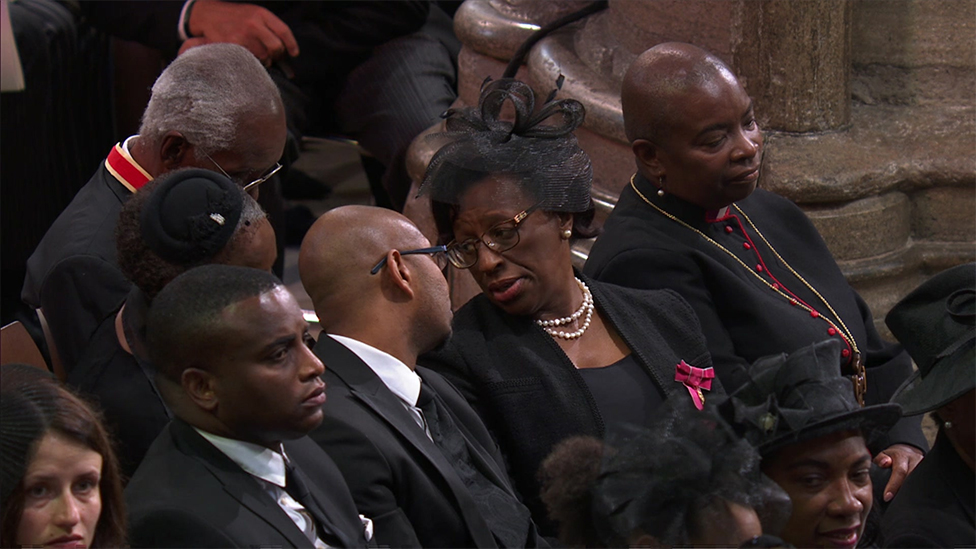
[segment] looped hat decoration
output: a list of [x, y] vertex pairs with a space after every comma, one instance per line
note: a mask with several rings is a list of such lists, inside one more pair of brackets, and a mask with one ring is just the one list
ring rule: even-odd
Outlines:
[[[541, 202], [541, 208], [548, 211], [583, 212], [591, 206], [592, 167], [589, 158], [581, 148], [572, 132], [583, 122], [585, 110], [582, 104], [572, 99], [553, 100], [555, 91], [536, 113], [535, 92], [522, 81], [506, 78], [494, 81], [487, 80], [483, 83], [478, 107], [452, 108], [444, 113], [445, 131], [428, 135], [425, 139], [438, 149], [429, 163], [418, 195], [429, 194], [434, 201], [456, 205], [471, 184], [490, 176], [509, 176], [525, 191]], [[514, 116], [513, 120], [504, 119], [506, 105], [511, 105]]]

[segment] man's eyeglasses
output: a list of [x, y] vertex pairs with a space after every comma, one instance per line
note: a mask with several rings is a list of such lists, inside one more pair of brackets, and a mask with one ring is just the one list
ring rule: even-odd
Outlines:
[[[282, 168], [281, 164], [276, 162], [276, 165], [267, 173], [261, 177], [243, 185], [243, 190], [246, 191], [253, 187], [261, 184], [267, 181], [273, 176]], [[215, 165], [222, 174], [233, 181], [237, 181], [237, 179], [229, 175], [211, 156], [204, 152], [203, 155]]]
[[447, 245], [447, 257], [453, 266], [459, 269], [467, 269], [474, 265], [478, 258], [478, 245], [483, 244], [496, 253], [502, 253], [515, 247], [520, 241], [519, 226], [529, 215], [541, 206], [541, 202], [516, 215], [511, 219], [493, 226], [478, 238], [471, 238], [459, 243], [455, 241]]
[[[446, 269], [448, 262], [445, 253], [448, 249], [445, 245], [431, 247], [404, 251], [399, 251], [401, 256], [419, 254], [429, 254], [435, 262], [440, 270]], [[387, 258], [385, 255], [370, 271], [371, 276], [376, 274], [387, 264]]]

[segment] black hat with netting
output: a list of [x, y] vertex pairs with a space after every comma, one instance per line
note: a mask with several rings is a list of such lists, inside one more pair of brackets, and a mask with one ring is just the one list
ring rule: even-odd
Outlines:
[[[429, 163], [419, 193], [428, 194], [434, 202], [456, 205], [472, 185], [489, 177], [506, 177], [515, 182], [523, 192], [534, 198], [542, 210], [575, 213], [584, 212], [591, 208], [590, 188], [592, 183], [592, 169], [589, 157], [581, 148], [572, 132], [583, 122], [585, 111], [582, 104], [572, 99], [553, 100], [555, 91], [536, 113], [534, 92], [527, 84], [513, 79], [502, 79], [495, 81], [486, 81], [482, 88], [478, 107], [451, 109], [444, 113], [446, 131], [430, 135], [426, 138], [439, 148]], [[503, 120], [507, 105], [512, 105], [514, 120]]]
[[702, 411], [697, 410], [685, 394], [685, 398], [671, 398], [659, 409], [657, 421], [648, 428], [618, 426], [608, 432], [601, 471], [593, 490], [593, 521], [601, 539], [611, 547], [627, 545], [637, 533], [649, 534], [665, 546], [690, 543], [695, 529], [724, 523], [723, 519], [709, 514], [731, 502], [755, 510], [765, 533], [779, 533], [792, 512], [789, 497], [779, 486], [760, 471], [760, 454], [728, 426], [710, 404]]

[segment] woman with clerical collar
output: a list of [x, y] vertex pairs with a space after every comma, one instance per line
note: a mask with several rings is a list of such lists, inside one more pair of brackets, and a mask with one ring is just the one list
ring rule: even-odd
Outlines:
[[787, 355], [783, 354], [758, 360], [747, 369], [748, 382], [717, 406], [719, 412], [738, 433], [757, 448], [762, 458], [760, 469], [790, 496], [793, 511], [779, 537], [797, 547], [831, 547], [852, 549], [873, 542], [877, 535], [880, 511], [871, 512], [875, 504], [871, 474], [872, 458], [868, 446], [880, 439], [900, 417], [900, 408], [894, 403], [860, 407], [850, 384], [834, 366], [840, 357], [842, 345], [838, 340], [827, 340]]
[[[647, 424], [655, 418], [659, 405], [672, 394], [693, 401], [699, 409], [710, 394], [719, 392], [704, 339], [693, 312], [674, 292], [627, 289], [587, 279], [573, 267], [570, 240], [594, 236], [591, 161], [571, 133], [583, 121], [583, 105], [573, 100], [548, 101], [536, 111], [534, 92], [525, 83], [508, 79], [485, 83], [478, 107], [447, 111], [446, 132], [430, 136], [442, 145], [429, 164], [421, 192], [430, 194], [435, 219], [452, 266], [469, 270], [482, 290], [455, 314], [452, 339], [442, 351], [419, 361], [451, 380], [477, 410], [508, 458], [510, 473], [544, 536], [556, 533], [539, 498], [538, 467], [556, 443], [574, 434], [602, 437], [607, 426], [618, 423]], [[502, 119], [503, 108], [513, 107], [514, 121]]]
[[916, 362], [919, 370], [897, 392], [893, 401], [901, 405], [905, 416], [932, 412], [939, 428], [934, 446], [912, 474], [886, 511], [882, 527], [885, 547], [955, 547], [976, 545], [976, 522], [973, 517], [976, 501], [976, 389], [976, 264], [970, 263], [946, 270], [923, 284], [897, 304], [886, 317], [886, 323]]
[[[621, 88], [625, 129], [636, 158], [637, 172], [624, 189], [585, 265], [584, 272], [595, 279], [628, 287], [674, 290], [692, 305], [702, 325], [717, 374], [728, 391], [745, 383], [747, 365], [764, 356], [791, 352], [826, 339], [834, 339], [842, 346], [836, 367], [852, 379], [859, 402], [873, 404], [887, 402], [895, 390], [911, 373], [911, 360], [899, 346], [881, 340], [867, 306], [847, 282], [815, 227], [795, 203], [757, 187], [763, 169], [764, 142], [752, 101], [730, 69], [720, 59], [690, 44], [664, 43], [645, 51], [629, 68]], [[878, 440], [876, 463], [893, 471], [883, 499], [888, 502], [928, 447], [916, 418], [907, 418], [894, 427], [885, 440]]]

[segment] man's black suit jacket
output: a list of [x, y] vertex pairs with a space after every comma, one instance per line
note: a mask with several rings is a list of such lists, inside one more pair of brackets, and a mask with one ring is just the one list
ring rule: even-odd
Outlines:
[[[315, 347], [315, 352], [326, 365], [327, 398], [324, 422], [309, 435], [330, 454], [344, 474], [360, 511], [373, 519], [375, 539], [378, 544], [399, 547], [496, 547], [496, 542], [470, 494], [450, 464], [413, 418], [402, 402], [358, 356], [339, 342], [323, 334]], [[514, 496], [500, 452], [482, 422], [460, 393], [441, 376], [425, 368], [416, 368], [423, 383], [434, 391], [442, 406], [447, 408], [467, 442], [472, 456], [486, 476]], [[537, 535], [533, 524], [527, 534], [526, 546], [546, 545]]]
[[115, 229], [122, 206], [133, 194], [112, 175], [102, 163], [87, 184], [81, 188], [72, 201], [51, 226], [27, 262], [27, 272], [22, 293], [22, 301], [35, 308], [43, 308], [62, 361], [69, 371], [77, 362], [101, 322], [120, 308], [132, 286], [119, 269], [115, 241]]
[[[132, 547], [310, 547], [311, 543], [255, 478], [245, 471], [183, 421], [175, 419], [157, 438], [125, 490], [125, 497], [129, 515], [129, 540]], [[342, 547], [366, 547], [364, 530], [354, 503], [340, 472], [326, 454], [308, 437], [284, 443], [285, 451], [291, 461], [305, 475], [311, 494], [325, 514]]]

